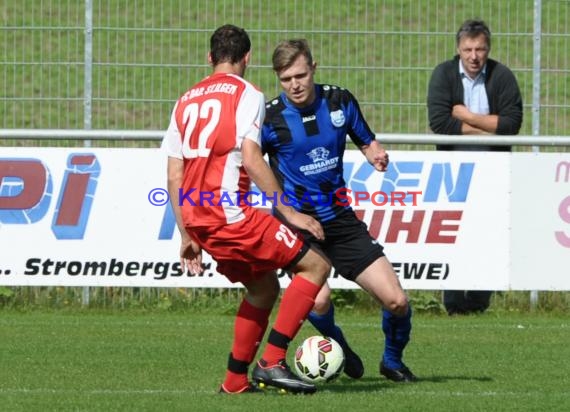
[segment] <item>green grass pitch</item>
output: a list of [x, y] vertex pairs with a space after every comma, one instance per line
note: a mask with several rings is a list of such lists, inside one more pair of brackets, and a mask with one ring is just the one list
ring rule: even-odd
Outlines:
[[[347, 309], [339, 309], [338, 318], [353, 346], [362, 355], [366, 368], [365, 376], [356, 382], [344, 376], [331, 383], [319, 385], [319, 392], [311, 396], [279, 395], [275, 392], [225, 397], [217, 393], [224, 371], [231, 340], [233, 316], [219, 310], [209, 314], [202, 310], [190, 312], [122, 312], [116, 311], [50, 312], [5, 310], [0, 317], [0, 409], [8, 411], [61, 410], [104, 411], [126, 410], [141, 411], [272, 411], [374, 411], [481, 411], [570, 410], [570, 344], [570, 323], [567, 317], [549, 314], [506, 314], [487, 313], [479, 316], [453, 317], [426, 315], [415, 315], [411, 342], [404, 358], [422, 380], [414, 384], [397, 384], [386, 381], [378, 375], [378, 363], [383, 340], [379, 327], [379, 317], [371, 314], [354, 313]], [[316, 333], [307, 323], [291, 346], [292, 350], [304, 338]]]

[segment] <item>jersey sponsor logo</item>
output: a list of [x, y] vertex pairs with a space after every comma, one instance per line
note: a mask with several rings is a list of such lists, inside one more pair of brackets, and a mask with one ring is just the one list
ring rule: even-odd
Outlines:
[[306, 154], [313, 160], [311, 161], [316, 162], [325, 161], [327, 160], [330, 153], [331, 152], [324, 147], [317, 147]]
[[307, 156], [311, 158], [312, 163], [300, 166], [299, 170], [306, 175], [317, 174], [337, 167], [339, 158], [335, 157], [329, 159], [330, 151], [323, 147], [317, 147], [307, 153]]
[[345, 118], [344, 114], [342, 110], [337, 110], [335, 111], [330, 113], [331, 120], [332, 124], [336, 127], [342, 127], [345, 123]]

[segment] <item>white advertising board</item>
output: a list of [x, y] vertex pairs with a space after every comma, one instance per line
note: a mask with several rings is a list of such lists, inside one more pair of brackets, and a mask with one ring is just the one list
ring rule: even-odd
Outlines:
[[[215, 271], [215, 264], [208, 255], [203, 256], [206, 268], [204, 276], [191, 276], [181, 273], [178, 258], [179, 238], [173, 217], [166, 203], [166, 157], [157, 149], [3, 148], [0, 157], [0, 285], [127, 286], [156, 287], [236, 287]], [[511, 225], [524, 232], [529, 219], [516, 218], [523, 212], [511, 210], [521, 204], [516, 199], [519, 174], [511, 164], [517, 165], [517, 154], [504, 153], [395, 151], [390, 153], [391, 163], [387, 173], [378, 173], [367, 164], [359, 151], [348, 151], [345, 155], [345, 179], [353, 207], [385, 249], [405, 289], [482, 289], [537, 288], [541, 283], [526, 273], [523, 260], [512, 272], [511, 242], [518, 255], [524, 255], [529, 247], [537, 248], [536, 240], [514, 242]], [[570, 236], [567, 207], [565, 213], [552, 216], [554, 228]], [[332, 287], [355, 288], [354, 284], [333, 273], [329, 281]], [[553, 279], [548, 288], [570, 288], [568, 280]], [[543, 203], [536, 203], [534, 216], [542, 220]], [[569, 249], [554, 250], [557, 263]], [[288, 277], [282, 276], [282, 286], [288, 284]], [[529, 175], [522, 174], [521, 188]], [[558, 203], [560, 195], [552, 194]]]
[[513, 205], [511, 241], [512, 253], [510, 289], [519, 290], [570, 290], [570, 153], [521, 153], [513, 157], [512, 166], [513, 181], [512, 188], [512, 201]]

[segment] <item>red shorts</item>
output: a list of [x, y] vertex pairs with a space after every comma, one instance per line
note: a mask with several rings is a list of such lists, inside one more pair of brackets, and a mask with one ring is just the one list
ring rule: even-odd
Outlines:
[[273, 216], [255, 209], [251, 208], [245, 210], [245, 219], [233, 224], [211, 227], [192, 228], [191, 232], [193, 237], [212, 257], [217, 263], [217, 271], [225, 276], [232, 282], [244, 282], [280, 268], [286, 268], [293, 265], [301, 259], [308, 249], [300, 234], [295, 233]]

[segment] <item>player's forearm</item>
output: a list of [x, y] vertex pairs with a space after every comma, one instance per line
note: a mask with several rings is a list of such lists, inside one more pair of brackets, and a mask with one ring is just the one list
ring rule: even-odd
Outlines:
[[169, 157], [168, 162], [168, 181], [167, 183], [171, 206], [172, 207], [176, 222], [182, 238], [189, 236], [185, 228], [182, 217], [181, 208], [178, 201], [179, 197], [179, 188], [181, 188], [183, 180], [183, 161], [175, 158]]
[[365, 145], [360, 147], [360, 150], [365, 157], [367, 159], [368, 163], [373, 164], [374, 159], [373, 155], [372, 150], [370, 147], [370, 145]]
[[[258, 146], [251, 142], [245, 141], [242, 149], [243, 159], [243, 166], [251, 179], [263, 193], [267, 194], [269, 200], [274, 199], [282, 199], [283, 192], [273, 172], [262, 156]], [[281, 201], [272, 201], [274, 207], [288, 220], [296, 211], [291, 206], [287, 206]]]
[[[247, 160], [244, 158], [244, 166], [250, 178], [262, 192], [268, 195], [268, 199], [281, 199], [283, 195], [282, 189], [279, 185], [275, 176], [269, 166], [261, 156], [255, 156]], [[294, 211], [293, 207], [284, 205], [283, 202], [277, 201], [271, 201], [276, 209], [285, 216], [287, 216]]]

